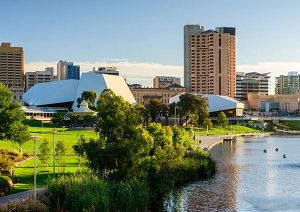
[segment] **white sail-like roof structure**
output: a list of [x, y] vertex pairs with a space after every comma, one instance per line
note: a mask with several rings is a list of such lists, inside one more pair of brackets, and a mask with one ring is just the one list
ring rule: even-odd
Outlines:
[[[207, 99], [208, 105], [208, 111], [211, 112], [215, 112], [227, 110], [232, 109], [244, 109], [244, 105], [242, 102], [238, 101], [233, 98], [226, 96], [217, 95], [209, 94], [203, 94], [193, 93], [193, 95], [201, 96], [202, 97]], [[171, 104], [175, 102], [176, 103], [180, 101], [180, 96], [186, 93], [187, 92], [183, 92], [183, 93], [177, 95], [169, 99], [169, 103]]]
[[73, 103], [72, 109], [77, 109], [77, 98], [80, 97], [83, 91], [88, 91], [92, 90], [96, 91], [99, 96], [104, 89], [111, 89], [116, 95], [121, 96], [127, 101], [131, 104], [137, 103], [125, 81], [122, 77], [118, 76], [103, 74], [92, 72], [82, 73], [80, 80], [62, 80], [36, 84], [27, 91], [23, 96], [23, 100], [27, 105], [32, 106], [43, 106], [59, 104], [68, 103]]

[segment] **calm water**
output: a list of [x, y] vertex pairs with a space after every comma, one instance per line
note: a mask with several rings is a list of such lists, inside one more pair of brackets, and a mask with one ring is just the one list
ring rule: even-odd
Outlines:
[[[166, 199], [164, 207], [165, 211], [300, 211], [300, 137], [281, 137], [273, 136], [264, 138], [239, 138], [237, 142], [232, 144], [228, 143], [223, 143], [214, 147], [212, 154], [217, 162], [218, 168], [217, 174], [213, 178], [203, 181], [197, 181], [173, 192]], [[274, 151], [276, 147], [280, 150], [278, 152]], [[287, 155], [286, 159], [283, 158], [283, 154]], [[267, 153], [262, 152], [267, 148]]]

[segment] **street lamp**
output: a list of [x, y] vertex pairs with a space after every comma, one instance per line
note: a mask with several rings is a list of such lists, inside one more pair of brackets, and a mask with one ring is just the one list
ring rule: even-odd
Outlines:
[[176, 113], [177, 107], [175, 102], [175, 126], [177, 126], [177, 115]]
[[37, 136], [32, 136], [32, 138], [34, 141], [34, 193], [33, 197], [34, 195], [34, 200], [36, 200], [36, 164], [37, 148], [37, 140], [41, 137]]
[[53, 139], [53, 175], [55, 178], [55, 133], [57, 132], [56, 128], [54, 128], [52, 129]]

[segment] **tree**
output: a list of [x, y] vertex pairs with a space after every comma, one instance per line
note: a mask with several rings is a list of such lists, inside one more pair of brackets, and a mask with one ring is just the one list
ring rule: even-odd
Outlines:
[[208, 118], [204, 118], [203, 123], [202, 121], [202, 125], [204, 128], [208, 127], [206, 128], [210, 129], [214, 126], [213, 125], [212, 121]]
[[94, 106], [97, 96], [97, 95], [96, 91], [92, 90], [90, 91], [84, 91], [81, 95], [81, 100], [80, 102], [77, 98], [77, 104], [78, 102], [79, 106], [82, 101], [86, 101], [88, 104], [89, 109], [94, 110], [97, 108]]
[[149, 111], [148, 111], [144, 105], [137, 103], [139, 104], [137, 104], [134, 106], [136, 110], [138, 110], [141, 115], [141, 119], [143, 123], [144, 126], [145, 124], [145, 126], [149, 124], [151, 119]]
[[20, 106], [17, 102], [13, 102], [13, 96], [12, 92], [1, 83], [0, 84], [0, 140], [10, 140], [14, 143], [15, 143], [19, 144], [20, 148], [23, 143], [31, 139], [30, 134], [26, 125], [23, 124], [24, 119], [25, 121], [25, 116]]
[[66, 153], [65, 145], [63, 140], [58, 140], [57, 145], [56, 143], [55, 153], [56, 151], [56, 156], [58, 159], [59, 164], [61, 168], [61, 171], [64, 166], [64, 161], [65, 151]]
[[180, 101], [178, 103], [179, 113], [181, 117], [184, 116], [185, 118], [185, 120], [186, 124], [189, 120], [190, 118], [193, 122], [194, 121], [198, 119], [198, 110], [200, 103], [199, 97], [190, 93], [185, 93], [185, 94], [179, 96]]
[[[206, 102], [206, 100], [202, 98], [202, 100], [201, 98], [199, 102], [198, 113], [198, 124], [203, 127], [205, 127], [207, 124], [207, 120], [209, 117], [209, 113], [208, 108]], [[206, 122], [204, 125], [204, 120], [206, 120]]]
[[58, 112], [54, 113], [54, 114], [52, 118], [52, 123], [54, 124], [58, 124], [56, 125], [62, 126], [64, 123], [64, 118], [65, 114], [62, 112]]
[[217, 122], [218, 126], [222, 127], [226, 127], [228, 124], [228, 120], [225, 113], [223, 111], [219, 113], [217, 118]]
[[142, 121], [140, 112], [133, 106], [127, 102], [121, 97], [116, 95], [110, 90], [104, 90], [99, 97], [97, 105], [96, 131], [100, 134], [98, 139], [91, 139], [87, 142], [84, 138], [80, 138], [80, 141], [73, 147], [78, 155], [85, 155], [89, 161], [89, 166], [93, 169], [99, 171], [104, 176], [108, 175], [117, 180], [123, 179], [124, 177], [141, 174], [133, 170], [140, 165], [142, 159], [149, 154], [149, 152], [153, 145], [153, 140], [147, 131], [141, 127]]
[[155, 122], [157, 118], [157, 116], [158, 116], [161, 109], [161, 104], [159, 100], [157, 99], [151, 99], [147, 105], [146, 104], [146, 108], [149, 112], [151, 118], [151, 122]]
[[39, 149], [40, 152], [39, 157], [38, 157], [41, 163], [41, 171], [43, 171], [43, 167], [45, 167], [47, 171], [47, 169], [50, 157], [50, 145], [48, 140], [47, 139], [43, 139], [42, 143], [40, 144]]

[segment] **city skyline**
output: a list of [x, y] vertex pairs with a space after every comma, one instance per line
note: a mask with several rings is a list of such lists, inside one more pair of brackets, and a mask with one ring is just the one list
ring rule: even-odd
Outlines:
[[[0, 24], [5, 27], [1, 28], [0, 35], [1, 42], [10, 42], [15, 46], [23, 46], [25, 53], [25, 71], [32, 71], [41, 70], [48, 66], [56, 66], [57, 61], [62, 60], [72, 61], [83, 67], [82, 72], [89, 71], [92, 67], [102, 65], [112, 65], [117, 66], [121, 73], [132, 83], [139, 79], [144, 85], [149, 86], [154, 76], [164, 74], [183, 78], [183, 25], [188, 24], [197, 24], [204, 25], [208, 29], [217, 26], [231, 26], [237, 28], [237, 71], [250, 72], [271, 72], [272, 78], [281, 73], [300, 70], [299, 49], [300, 42], [296, 39], [300, 36], [298, 23], [300, 18], [297, 9], [300, 2], [293, 0], [283, 2], [270, 0], [245, 2], [228, 1], [220, 2], [215, 1], [201, 4], [197, 1], [164, 1], [159, 4], [155, 1], [136, 1], [113, 3], [106, 1], [88, 1], [84, 5], [81, 1], [63, 2], [56, 1], [46, 2], [39, 2], [34, 0], [25, 2], [19, 1], [18, 4], [5, 0], [0, 3], [4, 9], [0, 16]], [[13, 10], [18, 12], [11, 16], [9, 15]], [[43, 62], [49, 65], [42, 66]]]

